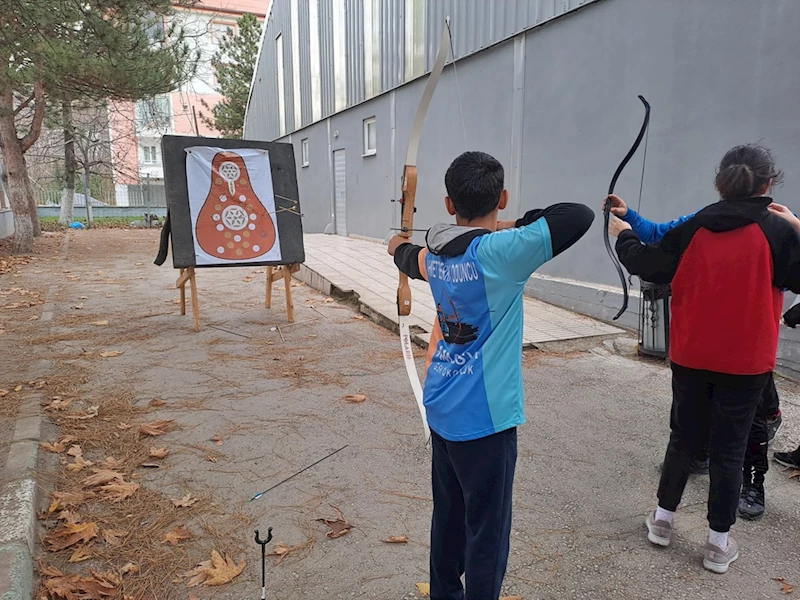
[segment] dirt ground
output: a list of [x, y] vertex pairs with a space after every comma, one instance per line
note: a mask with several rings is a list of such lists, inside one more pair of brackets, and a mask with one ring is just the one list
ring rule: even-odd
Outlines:
[[[154, 266], [158, 231], [93, 230], [54, 235], [39, 241], [34, 259], [0, 266], [0, 388], [10, 392], [0, 399], [0, 434], [22, 411], [41, 410], [46, 414], [42, 441], [62, 445], [41, 453], [39, 467], [41, 567], [46, 579], [80, 573], [124, 593], [125, 598], [228, 600], [260, 597], [261, 559], [252, 531], [274, 529], [268, 552], [292, 550], [267, 560], [267, 599], [420, 599], [415, 583], [428, 581], [429, 456], [394, 334], [368, 321], [353, 308], [295, 282], [296, 324], [287, 324], [282, 284], [277, 284], [273, 309], [264, 309], [264, 268], [198, 270], [202, 330], [193, 332], [191, 316], [179, 316], [174, 269]], [[679, 514], [676, 542], [667, 550], [654, 549], [644, 538], [643, 517], [651, 509], [668, 432], [669, 374], [662, 364], [615, 356], [601, 347], [567, 354], [525, 353], [528, 424], [520, 428], [512, 551], [504, 593], [525, 598], [783, 598], [778, 577], [800, 587], [800, 483], [774, 464], [767, 478], [768, 514], [760, 523], [738, 523], [734, 530], [743, 555], [725, 577], [703, 571], [699, 553], [705, 534], [706, 478], [692, 479]], [[796, 386], [782, 381], [780, 388], [786, 424], [774, 444], [777, 450], [800, 444], [800, 395]], [[224, 585], [189, 587], [192, 570], [214, 550], [233, 561], [217, 570], [223, 580], [244, 569]], [[338, 539], [325, 536], [331, 528], [317, 519], [337, 519], [338, 511], [354, 528]], [[253, 501], [247, 500], [338, 449], [337, 453]], [[89, 476], [112, 472], [107, 481], [93, 485]], [[408, 536], [407, 543], [385, 543], [391, 536]]]

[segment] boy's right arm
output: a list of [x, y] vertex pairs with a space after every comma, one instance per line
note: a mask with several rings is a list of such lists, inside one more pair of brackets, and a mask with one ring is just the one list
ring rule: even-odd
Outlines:
[[519, 284], [524, 284], [530, 276], [537, 268], [573, 245], [587, 232], [595, 216], [592, 210], [582, 204], [570, 203], [559, 203], [544, 209], [531, 210], [516, 222], [515, 228], [497, 232], [482, 238], [478, 251], [480, 260], [483, 265]]

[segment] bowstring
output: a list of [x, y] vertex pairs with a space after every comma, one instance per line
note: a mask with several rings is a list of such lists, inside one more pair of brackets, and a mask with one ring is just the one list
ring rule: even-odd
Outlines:
[[637, 207], [637, 212], [640, 212], [645, 172], [646, 159], [649, 136], [649, 131], [650, 127], [648, 125], [646, 133], [643, 154], [643, 158], [641, 174], [639, 195]]
[[457, 73], [456, 59], [453, 41], [452, 31], [449, 17], [447, 17], [445, 22], [447, 27], [452, 59], [452, 63], [454, 74], [457, 91], [457, 97], [462, 125], [462, 130], [464, 138], [465, 149], [469, 149], [465, 124], [464, 112], [461, 98], [459, 81]]

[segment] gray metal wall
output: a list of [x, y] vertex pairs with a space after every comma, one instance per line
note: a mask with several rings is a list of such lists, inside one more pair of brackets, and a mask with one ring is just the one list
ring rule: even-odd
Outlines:
[[[800, 212], [800, 111], [800, 72], [795, 68], [800, 51], [800, 1], [702, 0], [600, 0], [456, 62], [466, 133], [465, 144], [453, 65], [447, 65], [428, 112], [418, 160], [420, 175], [415, 226], [423, 228], [447, 217], [442, 204], [444, 172], [451, 159], [466, 148], [486, 150], [503, 161], [512, 198], [507, 217], [557, 201], [581, 201], [599, 210], [592, 230], [575, 248], [544, 266], [528, 291], [546, 300], [603, 318], [611, 318], [620, 302], [617, 277], [602, 246], [599, 206], [613, 172], [634, 139], [644, 114], [636, 94], [644, 94], [653, 106], [640, 211], [651, 220], [663, 221], [694, 211], [716, 200], [713, 184], [715, 167], [724, 152], [735, 144], [758, 141], [772, 148], [786, 174], [785, 183], [773, 196]], [[342, 147], [347, 151], [348, 233], [383, 239], [398, 223], [397, 206], [387, 201], [398, 196], [408, 130], [426, 78], [419, 78], [287, 136], [300, 157], [300, 139], [310, 138], [311, 165], [299, 173], [306, 232], [321, 231], [332, 221], [331, 151]], [[453, 15], [453, 34], [458, 56], [466, 39], [477, 49], [506, 32], [513, 19], [498, 20], [505, 10], [519, 10], [524, 3], [487, 3], [496, 9], [469, 24], [460, 24], [458, 12]], [[638, 202], [643, 153], [641, 148], [620, 180], [616, 190], [635, 207]], [[275, 127], [252, 111], [271, 95], [268, 85], [254, 89], [246, 136], [271, 138]], [[378, 155], [362, 157], [362, 120], [376, 115], [378, 130]], [[782, 361], [788, 365], [800, 365], [795, 343], [782, 344]], [[426, 65], [430, 67], [438, 33], [428, 29]], [[634, 297], [623, 324], [636, 326], [638, 303]], [[428, 3], [428, 13], [447, 10], [447, 2]], [[392, 62], [382, 54], [383, 67]], [[795, 332], [784, 331], [789, 342]]]
[[[273, 0], [264, 35], [245, 127], [249, 138], [271, 140], [280, 137], [278, 108], [276, 38], [280, 34], [283, 40], [286, 134], [295, 132], [295, 95], [292, 74], [293, 61], [300, 60], [300, 92], [301, 122], [303, 127], [314, 123], [313, 103], [321, 103], [321, 119], [335, 113], [334, 26], [337, 16], [341, 17], [344, 28], [346, 107], [351, 107], [367, 99], [388, 91], [423, 74], [415, 72], [408, 78], [405, 57], [406, 47], [410, 42], [406, 26], [406, 10], [409, 5], [423, 15], [424, 29], [418, 34], [425, 49], [425, 73], [432, 67], [447, 14], [451, 17], [455, 58], [463, 58], [524, 30], [597, 0], [293, 0]], [[379, 30], [372, 44], [379, 55], [379, 88], [368, 94], [365, 79], [365, 3], [370, 3]], [[310, 3], [316, 3], [319, 36], [312, 45]], [[317, 74], [312, 71], [311, 53], [315, 48], [319, 53], [320, 69]], [[297, 6], [298, 32], [292, 31], [292, 6]], [[299, 57], [293, 56], [293, 35], [299, 35]], [[314, 98], [312, 77], [319, 77], [319, 98]]]

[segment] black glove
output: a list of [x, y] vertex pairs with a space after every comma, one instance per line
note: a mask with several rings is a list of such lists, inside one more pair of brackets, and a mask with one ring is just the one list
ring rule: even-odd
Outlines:
[[786, 325], [794, 329], [800, 322], [800, 304], [796, 304], [786, 311], [783, 316], [783, 319]]

